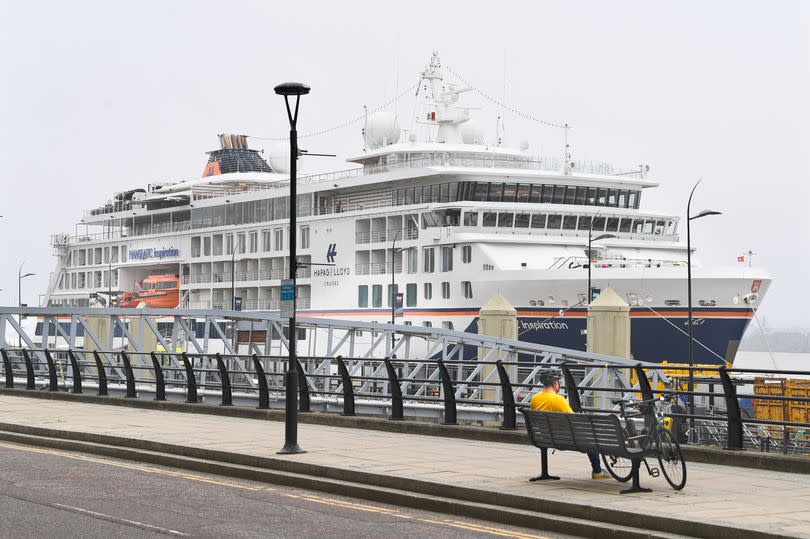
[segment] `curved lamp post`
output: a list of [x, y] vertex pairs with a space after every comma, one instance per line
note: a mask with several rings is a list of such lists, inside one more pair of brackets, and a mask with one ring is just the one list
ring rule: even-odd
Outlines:
[[[18, 307], [22, 307], [21, 296], [21, 285], [22, 279], [35, 275], [35, 273], [27, 273], [23, 274], [22, 271], [24, 265], [24, 261], [20, 267], [18, 273]], [[18, 335], [18, 346], [21, 347], [22, 345], [21, 340], [21, 336]], [[21, 324], [22, 315], [20, 314], [18, 317], [18, 324], [22, 325]]]
[[[691, 206], [692, 198], [697, 186], [703, 181], [699, 179], [691, 191], [688, 201], [687, 208], [687, 268], [688, 308], [688, 363], [690, 368], [689, 373], [688, 389], [689, 393], [689, 415], [694, 416], [695, 412], [694, 385], [694, 379], [693, 334], [692, 286], [691, 257], [691, 229], [690, 224], [692, 220], [711, 215], [720, 215], [721, 212], [710, 210], [704, 210], [693, 216], [691, 214]], [[690, 417], [690, 441], [694, 441], [695, 434], [694, 429], [694, 418]]]
[[[297, 339], [295, 311], [297, 298], [296, 277], [298, 266], [296, 255], [297, 209], [297, 159], [299, 153], [297, 143], [297, 124], [300, 96], [310, 93], [310, 87], [301, 83], [287, 82], [279, 85], [274, 88], [276, 94], [283, 96], [290, 125], [290, 167], [289, 212], [290, 228], [289, 239], [290, 278], [294, 292], [292, 311], [289, 321], [288, 350], [288, 369], [286, 374], [285, 425], [285, 444], [278, 454], [290, 454], [303, 453], [297, 442], [298, 412], [298, 365], [296, 351]], [[294, 106], [291, 110], [290, 98], [294, 98]]]

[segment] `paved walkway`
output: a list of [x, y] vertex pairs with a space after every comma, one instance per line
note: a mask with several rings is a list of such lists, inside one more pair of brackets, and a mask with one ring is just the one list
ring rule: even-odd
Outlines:
[[[346, 428], [301, 424], [299, 434], [300, 445], [307, 453], [286, 458], [312, 463], [528, 496], [568, 501], [623, 510], [755, 529], [810, 538], [810, 478], [804, 475], [695, 463], [688, 463], [688, 481], [685, 490], [674, 492], [662, 477], [652, 479], [642, 470], [642, 485], [655, 489], [651, 494], [620, 495], [618, 491], [627, 486], [611, 480], [592, 481], [587, 456], [576, 453], [558, 452], [550, 456], [550, 472], [562, 477], [561, 481], [530, 483], [526, 479], [539, 471], [539, 451], [528, 445], [504, 444]], [[283, 423], [207, 415], [147, 410], [123, 407], [0, 396], [0, 422], [73, 431], [119, 436], [269, 457], [275, 457], [283, 442]]]

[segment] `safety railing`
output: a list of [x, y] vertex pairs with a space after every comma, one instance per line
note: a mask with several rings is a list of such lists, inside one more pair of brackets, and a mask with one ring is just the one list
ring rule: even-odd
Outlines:
[[[522, 420], [516, 412], [519, 407], [528, 405], [532, 395], [543, 389], [541, 377], [550, 367], [562, 370], [565, 393], [574, 411], [615, 413], [614, 397], [648, 400], [665, 393], [679, 396], [667, 414], [673, 431], [681, 442], [796, 454], [810, 453], [809, 420], [801, 415], [763, 416], [762, 410], [787, 409], [790, 402], [806, 415], [810, 397], [762, 393], [763, 381], [779, 381], [775, 376], [808, 375], [808, 371], [782, 371], [701, 366], [694, 368], [693, 391], [688, 390], [688, 367], [680, 367], [667, 379], [656, 369], [590, 363], [455, 360], [300, 356], [299, 361], [299, 406], [302, 412], [338, 411], [344, 415], [369, 414], [386, 415], [395, 420], [429, 418], [449, 425], [498, 421], [503, 429], [516, 429]], [[284, 407], [285, 374], [288, 360], [286, 356], [118, 351], [59, 350], [10, 348], [2, 349], [2, 378], [5, 388], [83, 393], [91, 390], [102, 396], [151, 397], [157, 400], [184, 400], [190, 403], [218, 400], [222, 406], [243, 405], [263, 408]], [[758, 414], [748, 406], [749, 400], [761, 408]]]

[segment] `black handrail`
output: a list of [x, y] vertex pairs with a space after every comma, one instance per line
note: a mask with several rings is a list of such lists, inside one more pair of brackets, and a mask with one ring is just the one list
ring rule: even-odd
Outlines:
[[516, 413], [516, 409], [512, 387], [508, 374], [502, 362], [499, 359], [496, 363], [496, 368], [499, 376], [501, 387], [503, 407], [503, 417], [501, 429], [506, 430], [514, 430], [517, 428]]
[[23, 349], [23, 358], [25, 363], [27, 376], [27, 381], [26, 390], [33, 390], [36, 388], [35, 383], [35, 379], [34, 368], [30, 357], [27, 350]]
[[298, 363], [298, 367], [297, 371], [298, 375], [299, 403], [299, 412], [310, 412], [311, 410], [309, 388], [307, 383], [306, 374], [299, 360], [295, 359]]
[[154, 352], [150, 352], [150, 356], [152, 361], [156, 386], [155, 401], [166, 401], [165, 382], [162, 367], [159, 360]]
[[98, 376], [98, 396], [108, 396], [107, 377], [106, 370], [103, 364], [99, 354], [98, 350], [94, 350], [93, 354], [96, 365]]
[[2, 359], [4, 367], [5, 375], [5, 388], [14, 388], [14, 378], [13, 371], [10, 359], [6, 350], [4, 348], [0, 350], [0, 355], [2, 355]]
[[196, 380], [192, 365], [187, 353], [183, 352], [181, 355], [184, 367], [187, 377], [187, 381], [186, 385], [187, 391], [187, 396], [186, 403], [197, 403], [197, 387]]
[[54, 361], [51, 356], [49, 351], [46, 349], [44, 353], [48, 369], [49, 381], [48, 392], [55, 392], [59, 391], [58, 384], [58, 379], [55, 365]]
[[341, 356], [336, 357], [338, 369], [342, 381], [343, 395], [343, 411], [342, 415], [347, 416], [355, 416], [354, 388], [347, 368]]
[[232, 406], [232, 395], [230, 378], [226, 367], [220, 353], [218, 351], [215, 355], [221, 383], [221, 406]]
[[736, 393], [736, 388], [729, 377], [727, 369], [723, 368], [718, 370], [724, 393], [728, 418], [727, 435], [727, 449], [734, 450], [743, 448], [743, 424], [738, 399]]
[[258, 409], [269, 409], [269, 391], [265, 372], [260, 360], [256, 354], [252, 354], [252, 358], [258, 381], [259, 401]]
[[392, 406], [391, 407], [391, 420], [404, 420], [404, 415], [403, 398], [401, 390], [401, 386], [396, 372], [389, 358], [385, 358], [384, 362], [388, 375]]
[[120, 354], [124, 367], [126, 382], [126, 393], [125, 398], [135, 398], [137, 397], [134, 374], [132, 368], [131, 363], [126, 352], [122, 351]]
[[582, 411], [582, 407], [581, 398], [578, 387], [572, 373], [567, 365], [563, 364], [559, 366], [565, 379], [565, 386], [569, 404], [574, 412], [578, 413]]
[[72, 350], [68, 350], [68, 357], [71, 364], [72, 374], [72, 393], [77, 394], [82, 394], [82, 379], [79, 364]]
[[450, 425], [457, 425], [457, 412], [455, 394], [454, 388], [446, 366], [442, 360], [437, 360], [438, 369], [440, 374], [443, 391], [444, 409], [444, 419], [443, 424]]

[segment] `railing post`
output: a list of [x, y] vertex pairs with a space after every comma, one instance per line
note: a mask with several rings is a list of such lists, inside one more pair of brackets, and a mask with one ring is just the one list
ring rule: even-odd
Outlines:
[[252, 354], [252, 358], [258, 381], [259, 401], [258, 409], [269, 409], [269, 391], [265, 372], [260, 360], [256, 354]]
[[97, 350], [94, 350], [93, 353], [98, 375], [98, 396], [108, 396], [107, 379], [106, 370], [103, 364], [99, 354]]
[[655, 399], [649, 381], [645, 372], [643, 369], [641, 364], [637, 364], [634, 368], [638, 381], [639, 389], [641, 396], [641, 400], [650, 400]]
[[389, 384], [392, 404], [390, 420], [403, 420], [404, 418], [403, 399], [399, 380], [395, 370], [389, 358], [385, 358], [384, 360], [389, 380]]
[[232, 406], [232, 396], [231, 385], [228, 371], [222, 358], [220, 353], [218, 351], [215, 355], [221, 383], [221, 391], [222, 395], [221, 404], [223, 406]]
[[503, 406], [503, 418], [501, 430], [514, 430], [517, 428], [516, 423], [516, 410], [513, 391], [507, 372], [501, 360], [497, 360], [496, 363], [497, 372], [500, 380]]
[[156, 386], [156, 390], [155, 401], [166, 401], [165, 386], [165, 381], [162, 368], [160, 362], [157, 357], [154, 351], [150, 353], [150, 355], [152, 361]]
[[725, 366], [721, 366], [718, 372], [724, 392], [727, 414], [727, 444], [726, 449], [731, 450], [736, 450], [743, 449], [743, 424], [736, 389], [729, 375]]
[[56, 392], [59, 390], [58, 385], [58, 379], [55, 364], [51, 356], [49, 351], [46, 349], [44, 352], [45, 357], [48, 368], [49, 378], [49, 392]]
[[342, 415], [347, 416], [355, 416], [355, 406], [353, 385], [347, 368], [341, 356], [337, 356], [336, 359], [338, 363], [338, 370], [341, 377], [343, 389], [343, 411]]
[[82, 382], [80, 368], [78, 361], [74, 354], [73, 350], [68, 350], [68, 354], [69, 360], [71, 364], [72, 376], [72, 393], [77, 394], [82, 394]]
[[453, 425], [457, 424], [457, 412], [454, 388], [447, 369], [443, 361], [437, 359], [437, 363], [440, 374], [443, 391], [444, 409], [444, 420], [443, 424], [449, 425]]
[[0, 355], [2, 355], [2, 359], [4, 367], [5, 373], [5, 388], [14, 388], [14, 383], [13, 370], [11, 362], [7, 352], [5, 349], [0, 349]]
[[187, 376], [187, 396], [186, 403], [197, 403], [197, 387], [196, 380], [191, 362], [191, 361], [184, 351], [181, 355]]
[[299, 412], [309, 412], [311, 411], [309, 390], [306, 378], [306, 374], [299, 361], [296, 359], [298, 363], [298, 367], [297, 371], [298, 375], [299, 405]]
[[568, 399], [569, 404], [574, 412], [579, 413], [582, 411], [581, 397], [575, 380], [568, 366], [561, 363], [560, 368], [563, 374], [565, 381], [566, 394]]
[[137, 398], [134, 374], [132, 370], [131, 364], [126, 352], [122, 351], [120, 353], [122, 361], [124, 365], [125, 374], [126, 382], [126, 393], [125, 398]]
[[27, 382], [26, 389], [31, 390], [35, 390], [35, 378], [33, 365], [30, 357], [26, 349], [23, 349], [22, 352], [26, 368]]

